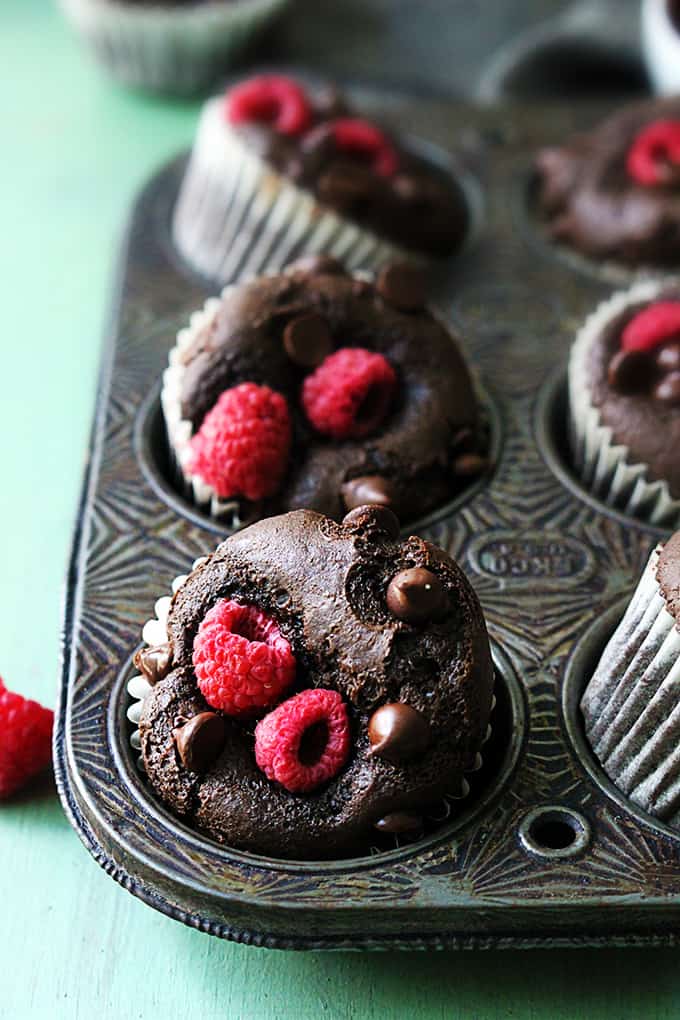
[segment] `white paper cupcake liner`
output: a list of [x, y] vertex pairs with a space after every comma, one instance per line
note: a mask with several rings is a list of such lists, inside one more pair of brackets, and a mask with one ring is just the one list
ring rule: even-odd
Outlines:
[[[202, 308], [191, 315], [189, 325], [178, 332], [176, 345], [169, 351], [168, 366], [163, 373], [160, 399], [164, 421], [169, 461], [175, 485], [197, 508], [215, 518], [226, 528], [235, 530], [244, 525], [244, 502], [238, 499], [221, 500], [214, 488], [197, 475], [191, 473], [187, 466], [191, 458], [191, 440], [194, 433], [192, 422], [182, 417], [181, 396], [185, 374], [184, 352], [205, 332], [210, 330], [221, 305], [235, 291], [236, 287], [245, 285], [257, 276], [224, 287], [218, 297], [209, 298]], [[473, 383], [483, 422], [487, 424], [484, 418], [486, 396], [482, 390], [474, 370], [470, 368]], [[445, 315], [435, 308], [429, 306], [431, 312], [449, 333], [450, 327]], [[352, 275], [358, 280], [371, 282], [371, 274], [357, 269]], [[261, 275], [276, 275], [273, 271]]]
[[[129, 737], [130, 746], [135, 754], [136, 765], [140, 772], [146, 772], [142, 755], [140, 733], [138, 728], [144, 701], [153, 688], [145, 676], [138, 673], [131, 677], [126, 687], [131, 701], [126, 713], [127, 718], [134, 727]], [[171, 585], [172, 595], [161, 596], [154, 604], [154, 616], [146, 621], [142, 629], [142, 640], [145, 646], [150, 647], [166, 643], [169, 639], [167, 623], [172, 597], [186, 581], [189, 575], [183, 574], [176, 576]], [[470, 782], [462, 776], [458, 789], [449, 792], [441, 801], [441, 810], [428, 813], [424, 816], [430, 823], [443, 824], [450, 816], [454, 809], [453, 805], [468, 798], [471, 791]], [[478, 752], [471, 767], [465, 773], [472, 774], [480, 770], [483, 765], [482, 753]], [[489, 722], [482, 743], [482, 748], [492, 737], [492, 726]], [[194, 570], [207, 561], [208, 556], [202, 556], [193, 562], [191, 569]], [[407, 840], [394, 835], [394, 847], [402, 846]], [[370, 853], [382, 853], [381, 848], [369, 847]], [[496, 706], [496, 697], [494, 693], [491, 704], [491, 714]]]
[[111, 0], [59, 0], [62, 9], [102, 62], [116, 78], [129, 85], [174, 94], [192, 94], [214, 81], [218, 74], [226, 69], [255, 33], [287, 5], [288, 0], [216, 0], [190, 7], [164, 7], [161, 0], [154, 5], [142, 6]]
[[660, 546], [653, 552], [626, 613], [607, 646], [582, 698], [581, 706], [587, 736], [593, 750], [613, 783], [635, 803], [651, 814], [674, 824], [680, 823], [680, 633], [661, 593], [656, 576]]
[[572, 455], [578, 474], [589, 491], [612, 507], [649, 523], [670, 528], [680, 526], [680, 500], [673, 499], [665, 481], [648, 481], [646, 464], [631, 462], [628, 446], [614, 443], [612, 429], [602, 423], [599, 411], [591, 402], [589, 356], [592, 345], [609, 323], [630, 307], [652, 299], [669, 287], [669, 280], [640, 282], [625, 292], [616, 294], [599, 306], [583, 325], [572, 348], [569, 364], [569, 424]]
[[207, 103], [202, 114], [194, 147], [181, 186], [173, 217], [172, 233], [176, 248], [187, 263], [202, 276], [222, 284], [243, 279], [267, 271], [277, 271], [296, 258], [308, 255], [330, 255], [341, 260], [348, 270], [362, 269], [374, 271], [389, 261], [427, 262], [423, 255], [383, 239], [368, 229], [353, 223], [319, 202], [312, 193], [299, 187], [271, 167], [245, 144], [224, 118], [224, 100], [218, 96]]
[[[167, 621], [172, 599], [172, 595], [159, 597], [154, 606], [154, 617], [146, 621], [142, 629], [142, 642], [148, 647], [165, 644], [169, 639], [167, 627]], [[127, 710], [127, 718], [135, 727], [139, 725], [143, 703], [152, 688], [147, 678], [140, 674], [134, 674], [127, 683], [127, 690], [132, 702]], [[141, 747], [139, 728], [134, 728], [130, 736], [130, 743], [137, 756], [137, 765], [141, 772], [145, 771], [143, 760], [140, 753]], [[188, 573], [176, 577], [173, 581], [171, 587], [172, 594], [176, 592], [188, 578]], [[205, 556], [195, 560], [192, 565], [192, 570], [203, 564], [209, 558]]]
[[161, 393], [161, 401], [169, 455], [176, 484], [196, 506], [222, 522], [226, 527], [237, 528], [241, 525], [241, 502], [237, 500], [222, 500], [211, 486], [198, 476], [189, 472], [186, 466], [191, 456], [190, 442], [193, 434], [192, 422], [182, 417], [181, 406], [181, 393], [186, 367], [183, 362], [184, 351], [205, 331], [210, 329], [223, 300], [232, 292], [233, 287], [226, 287], [219, 297], [208, 299], [202, 309], [192, 314], [189, 325], [178, 333], [176, 345], [170, 350], [168, 367], [164, 372]]
[[680, 35], [670, 16], [669, 9], [669, 0], [642, 0], [641, 11], [641, 38], [643, 55], [655, 92], [670, 95], [680, 93]]

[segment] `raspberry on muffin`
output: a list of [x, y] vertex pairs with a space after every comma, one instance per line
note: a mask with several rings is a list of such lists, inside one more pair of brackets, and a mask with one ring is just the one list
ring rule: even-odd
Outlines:
[[178, 251], [195, 271], [217, 283], [246, 279], [260, 272], [278, 270], [288, 261], [306, 254], [341, 255], [350, 269], [376, 270], [390, 261], [426, 262], [450, 257], [460, 250], [469, 228], [468, 199], [448, 153], [435, 163], [350, 106], [334, 88], [315, 88], [287, 76], [264, 74], [243, 81], [206, 103], [173, 216], [173, 237]]
[[287, 858], [331, 857], [366, 852], [379, 832], [413, 839], [422, 828], [423, 812], [460, 788], [464, 773], [475, 768], [487, 730], [492, 697], [493, 671], [485, 624], [477, 598], [461, 570], [443, 551], [416, 537], [399, 540], [399, 522], [388, 508], [356, 507], [341, 524], [308, 510], [267, 519], [233, 535], [184, 579], [174, 595], [167, 617], [144, 630], [150, 639], [161, 639], [158, 653], [148, 648], [136, 658], [145, 680], [139, 732], [144, 763], [153, 790], [173, 811], [207, 835], [236, 848]]
[[425, 285], [420, 271], [396, 263], [385, 268], [374, 283], [346, 272], [337, 261], [325, 257], [292, 264], [285, 272], [231, 287], [205, 307], [180, 334], [164, 377], [162, 403], [169, 445], [180, 483], [195, 502], [229, 525], [304, 506], [340, 519], [350, 508], [370, 501], [390, 505], [406, 520], [425, 514], [453, 497], [486, 468], [485, 443], [472, 379], [450, 330], [425, 305]]
[[590, 131], [582, 133], [556, 146], [542, 150], [536, 158], [539, 209], [554, 238], [589, 256], [634, 266], [675, 264], [680, 254], [680, 101], [677, 97], [634, 104], [616, 113]]

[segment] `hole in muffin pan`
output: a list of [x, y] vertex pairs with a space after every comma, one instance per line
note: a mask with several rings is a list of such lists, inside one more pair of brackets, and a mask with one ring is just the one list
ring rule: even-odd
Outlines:
[[[161, 381], [158, 381], [140, 407], [135, 423], [133, 440], [134, 452], [145, 476], [158, 497], [177, 513], [203, 528], [224, 537], [238, 530], [225, 519], [216, 519], [191, 501], [182, 490], [171, 461], [160, 402]], [[497, 405], [486, 389], [475, 380], [476, 393], [482, 413], [483, 426], [486, 436], [486, 452], [491, 466], [450, 500], [419, 518], [402, 522], [402, 531], [412, 531], [422, 529], [454, 514], [486, 486], [499, 459], [502, 445], [502, 419]], [[253, 521], [245, 521], [238, 527], [243, 527]]]
[[654, 525], [611, 507], [590, 493], [580, 480], [573, 465], [568, 436], [568, 394], [567, 369], [561, 366], [543, 385], [539, 393], [534, 416], [534, 431], [537, 444], [546, 463], [555, 476], [579, 499], [606, 515], [624, 523], [641, 527], [660, 538], [666, 538], [674, 528]]
[[619, 287], [626, 287], [645, 279], [671, 274], [674, 268], [669, 265], [628, 265], [611, 260], [598, 260], [581, 253], [568, 245], [554, 241], [549, 235], [546, 221], [541, 217], [538, 207], [538, 177], [530, 168], [522, 173], [513, 191], [514, 196], [515, 218], [519, 231], [527, 243], [543, 257], [548, 257], [556, 260], [573, 271], [589, 277], [600, 282]]
[[[437, 259], [422, 256], [435, 277], [445, 278], [456, 261], [468, 253], [482, 235], [485, 219], [484, 191], [478, 179], [463, 163], [459, 157], [436, 144], [425, 139], [405, 133], [400, 135], [400, 142], [407, 152], [429, 162], [452, 181], [466, 210], [466, 225], [464, 237], [457, 251], [447, 258]], [[172, 226], [175, 207], [183, 177], [191, 154], [187, 151], [170, 163], [166, 171], [171, 180], [171, 186], [163, 191], [164, 207], [160, 207], [156, 219], [158, 237], [168, 261], [185, 277], [212, 293], [229, 284], [252, 277], [254, 273], [247, 264], [240, 266], [228, 281], [202, 273], [186, 260], [175, 244]], [[286, 261], [289, 262], [309, 254], [308, 248], [302, 245], [290, 248]], [[257, 271], [271, 273], [280, 270], [282, 266], [273, 262]], [[347, 268], [353, 271], [373, 268], [360, 262]], [[331, 250], [325, 254], [336, 254]]]
[[562, 690], [562, 713], [567, 736], [575, 751], [578, 759], [593, 781], [608, 798], [646, 827], [651, 827], [675, 839], [680, 839], [680, 832], [646, 812], [617, 788], [609, 778], [595, 755], [586, 736], [584, 723], [580, 708], [580, 703], [586, 687], [593, 675], [606, 646], [620, 622], [629, 604], [634, 588], [633, 583], [630, 590], [606, 610], [597, 612], [595, 621], [576, 642], [567, 663]]
[[136, 729], [136, 702], [127, 691], [127, 683], [137, 672], [130, 657], [119, 674], [109, 700], [107, 721], [109, 741], [118, 774], [142, 810], [153, 817], [154, 821], [172, 831], [173, 838], [181, 838], [199, 847], [204, 844], [251, 863], [265, 861], [289, 869], [316, 867], [339, 868], [363, 862], [369, 864], [378, 854], [381, 860], [415, 852], [463, 831], [500, 793], [514, 770], [525, 742], [526, 732], [526, 708], [524, 695], [511, 663], [500, 648], [491, 641], [495, 672], [495, 706], [491, 715], [491, 734], [482, 747], [480, 767], [466, 774], [467, 793], [457, 790], [430, 807], [425, 814], [423, 834], [417, 839], [400, 843], [396, 837], [376, 834], [367, 840], [364, 855], [322, 861], [298, 861], [278, 859], [226, 848], [177, 819], [156, 797], [140, 767], [139, 751], [132, 746], [131, 739]]
[[583, 815], [573, 810], [560, 806], [543, 806], [527, 812], [519, 826], [519, 838], [522, 845], [529, 853], [543, 858], [558, 859], [575, 856], [583, 851], [590, 842], [591, 831], [589, 823]]

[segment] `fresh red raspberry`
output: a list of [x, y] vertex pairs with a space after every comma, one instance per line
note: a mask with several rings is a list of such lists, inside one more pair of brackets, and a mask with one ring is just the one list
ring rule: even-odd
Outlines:
[[364, 437], [374, 431], [385, 418], [396, 389], [397, 381], [396, 373], [383, 355], [361, 348], [341, 348], [326, 358], [313, 373], [305, 379], [302, 392], [302, 403], [308, 419], [319, 432], [337, 439]]
[[342, 152], [366, 162], [378, 175], [388, 177], [394, 175], [398, 168], [399, 158], [396, 150], [387, 137], [378, 127], [366, 120], [358, 118], [340, 118], [330, 122], [329, 129], [336, 148]]
[[305, 690], [284, 702], [262, 719], [255, 728], [255, 753], [257, 764], [270, 780], [276, 781], [292, 793], [310, 792], [335, 776], [346, 762], [350, 748], [350, 733], [347, 709], [339, 693], [328, 689], [315, 688]]
[[276, 704], [295, 679], [296, 661], [289, 643], [281, 633], [275, 621], [255, 606], [243, 604], [229, 599], [221, 599], [209, 610], [200, 625], [193, 644], [193, 664], [199, 687], [208, 704], [230, 716], [249, 715]]
[[651, 186], [667, 184], [675, 181], [680, 173], [680, 120], [659, 120], [649, 124], [637, 134], [628, 152], [626, 165], [629, 175], [638, 183], [644, 186]]
[[625, 351], [649, 351], [673, 338], [680, 337], [680, 301], [660, 301], [647, 307], [638, 313], [628, 322], [621, 335], [621, 348]]
[[187, 466], [190, 473], [197, 475], [213, 488], [221, 499], [240, 496], [252, 500], [259, 500], [271, 496], [278, 490], [286, 470], [290, 450], [292, 429], [287, 402], [283, 396], [268, 387], [248, 382], [223, 392], [190, 442], [191, 456]]
[[34, 701], [7, 690], [3, 681], [0, 677], [0, 799], [7, 798], [40, 772], [44, 770], [51, 761], [51, 743], [53, 720], [53, 712]]
[[232, 88], [226, 95], [226, 116], [230, 123], [256, 122], [269, 124], [277, 132], [287, 135], [298, 135], [305, 131], [311, 120], [311, 106], [303, 89], [291, 78], [275, 75], [264, 75], [251, 78]]

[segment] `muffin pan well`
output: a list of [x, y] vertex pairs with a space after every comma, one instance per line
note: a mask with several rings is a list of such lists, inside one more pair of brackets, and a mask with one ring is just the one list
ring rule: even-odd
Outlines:
[[481, 599], [494, 646], [503, 732], [484, 783], [421, 841], [371, 856], [332, 862], [286, 862], [245, 854], [215, 844], [171, 817], [145, 786], [129, 744], [127, 679], [142, 625], [171, 579], [216, 545], [221, 530], [168, 491], [157, 452], [157, 385], [177, 330], [210, 292], [173, 257], [168, 225], [183, 161], [176, 161], [153, 178], [136, 205], [122, 257], [120, 280], [104, 359], [92, 445], [77, 522], [65, 600], [61, 695], [55, 738], [57, 779], [65, 809], [92, 855], [116, 880], [155, 908], [206, 932], [259, 945], [298, 948], [470, 947], [675, 942], [680, 929], [680, 835], [651, 819], [614, 790], [592, 758], [582, 733], [578, 703], [592, 667], [661, 532], [607, 509], [578, 488], [568, 466], [557, 377], [579, 323], [611, 289], [605, 279], [576, 271], [559, 258], [539, 258], [529, 238], [529, 212], [517, 206], [517, 181], [526, 180], [534, 151], [603, 116], [602, 107], [511, 107], [483, 110], [362, 90], [359, 101], [402, 130], [413, 130], [454, 151], [486, 193], [484, 231], [461, 257], [431, 276], [432, 296], [459, 328], [502, 431], [495, 468], [460, 502], [416, 529], [460, 560]]

